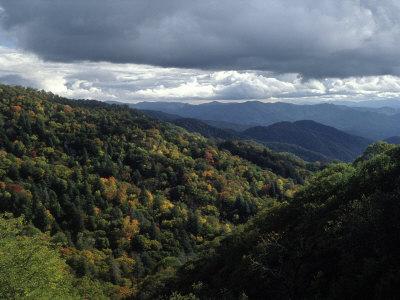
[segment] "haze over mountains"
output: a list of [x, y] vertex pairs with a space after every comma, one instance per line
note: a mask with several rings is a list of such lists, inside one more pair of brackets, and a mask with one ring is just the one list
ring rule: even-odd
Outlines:
[[400, 131], [400, 114], [396, 113], [392, 115], [385, 114], [371, 108], [367, 110], [340, 105], [328, 104], [304, 105], [298, 105], [280, 102], [276, 103], [264, 103], [255, 101], [240, 103], [226, 103], [214, 102], [197, 105], [193, 105], [184, 103], [150, 102], [143, 102], [136, 104], [130, 104], [131, 107], [139, 109], [156, 110], [178, 115], [182, 117], [219, 121], [256, 126], [266, 126], [283, 121], [287, 121], [292, 122], [302, 120], [312, 120], [319, 123], [333, 127], [351, 134], [374, 140], [382, 140], [389, 137], [398, 135]]
[[157, 111], [145, 110], [141, 110], [146, 114], [155, 118], [170, 122], [184, 128], [189, 131], [199, 133], [205, 137], [210, 138], [234, 140], [254, 140], [262, 144], [275, 151], [292, 153], [307, 161], [326, 161], [335, 160], [350, 161], [354, 159], [362, 153], [366, 146], [370, 145], [373, 141], [365, 138], [349, 134], [331, 127], [309, 120], [297, 121], [293, 123], [284, 121], [267, 126], [258, 126], [250, 127], [240, 132], [230, 129], [218, 128], [217, 125], [228, 125], [233, 128], [232, 123], [222, 123], [217, 121], [211, 122], [217, 126], [211, 126], [209, 121], [203, 121], [192, 118], [181, 118], [177, 115], [170, 114]]
[[400, 100], [392, 99], [388, 99], [384, 100], [376, 100], [356, 101], [339, 101], [341, 100], [335, 101], [331, 101], [328, 103], [339, 105], [343, 105], [352, 107], [367, 108], [381, 108], [385, 107], [390, 108], [400, 109]]
[[360, 155], [363, 151], [372, 141], [364, 138], [348, 134], [332, 127], [323, 125], [313, 121], [306, 121], [297, 121], [292, 123], [288, 122], [281, 122], [268, 126], [259, 126], [250, 128], [243, 132], [245, 134], [255, 139], [263, 141], [284, 143], [297, 145], [306, 149], [316, 152], [321, 153], [331, 159], [338, 159], [344, 161], [351, 161], [358, 155]]
[[214, 102], [197, 105], [193, 105], [185, 103], [145, 102], [129, 105], [155, 118], [171, 122], [192, 132], [197, 132], [206, 137], [239, 140], [247, 140], [251, 139], [261, 143], [275, 151], [282, 152], [290, 152], [307, 161], [327, 161], [336, 159], [348, 162], [354, 159], [363, 152], [364, 148], [375, 141], [382, 140], [396, 144], [400, 130], [400, 115], [397, 108], [398, 101], [382, 101], [383, 104], [392, 106], [378, 107], [378, 101], [369, 101], [365, 103], [350, 102], [348, 106], [329, 103], [309, 105], [299, 105], [287, 103], [264, 103], [256, 101], [241, 103], [226, 103]]

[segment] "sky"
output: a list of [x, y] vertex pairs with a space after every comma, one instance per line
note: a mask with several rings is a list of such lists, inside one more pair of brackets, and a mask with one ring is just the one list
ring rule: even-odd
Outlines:
[[108, 100], [127, 102], [150, 101], [178, 101], [196, 103], [208, 101], [315, 101], [400, 99], [400, 2], [396, 0], [221, 0], [112, 0], [0, 0], [0, 83], [28, 86], [53, 92], [70, 98]]

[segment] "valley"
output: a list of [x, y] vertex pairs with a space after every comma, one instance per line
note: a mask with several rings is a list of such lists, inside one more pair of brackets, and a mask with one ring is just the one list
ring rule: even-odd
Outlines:
[[[21, 251], [20, 257], [29, 256], [27, 245], [31, 244], [41, 251], [43, 260], [47, 255], [55, 263], [41, 269], [42, 282], [33, 290], [31, 282], [17, 266], [18, 260], [3, 254], [0, 259], [8, 268], [0, 277], [2, 292], [12, 295], [34, 291], [35, 295], [69, 295], [73, 298], [118, 299], [153, 299], [165, 297], [172, 299], [257, 299], [261, 297], [281, 298], [321, 296], [338, 297], [350, 293], [367, 299], [369, 295], [391, 295], [392, 287], [386, 294], [387, 278], [393, 277], [397, 267], [390, 244], [396, 240], [392, 226], [397, 226], [397, 214], [398, 146], [351, 135], [314, 121], [279, 122], [272, 125], [250, 127], [241, 132], [212, 126], [200, 120], [150, 111], [141, 112], [122, 105], [113, 105], [91, 100], [72, 100], [29, 88], [0, 85], [0, 233], [4, 238], [0, 244], [0, 251]], [[372, 263], [372, 272], [385, 271], [375, 275], [378, 280], [367, 289], [343, 286], [355, 272], [359, 273], [360, 285], [367, 286], [366, 259]], [[37, 260], [26, 261], [27, 270], [37, 269]], [[307, 161], [298, 158], [307, 155], [318, 159]], [[376, 251], [381, 252], [380, 259], [369, 256]], [[275, 152], [268, 147], [282, 151], [286, 145], [286, 153]], [[338, 263], [333, 268], [331, 257]], [[61, 267], [68, 273], [58, 273]], [[381, 242], [369, 243], [370, 238]]]

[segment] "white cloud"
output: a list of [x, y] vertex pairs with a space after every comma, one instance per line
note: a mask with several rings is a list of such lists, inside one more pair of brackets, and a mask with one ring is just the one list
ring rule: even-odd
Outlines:
[[319, 80], [315, 79], [303, 81], [299, 75], [294, 73], [276, 74], [269, 72], [243, 71], [208, 71], [192, 69], [164, 68], [145, 65], [83, 62], [77, 63], [65, 63], [45, 62], [33, 54], [26, 53], [22, 51], [0, 46], [0, 82], [4, 83], [25, 85], [50, 91], [69, 98], [80, 98], [104, 100], [115, 100], [124, 102], [151, 101], [198, 101], [221, 100], [298, 100], [322, 101], [329, 100], [360, 100], [400, 98], [400, 78], [395, 76], [382, 76], [352, 77], [344, 79], [332, 78]]
[[162, 84], [157, 87], [153, 89], [142, 89], [137, 91], [132, 94], [132, 96], [141, 96], [144, 98], [152, 98], [161, 99], [165, 98], [170, 99], [213, 99], [215, 92], [215, 87], [210, 84], [199, 84], [197, 77], [191, 77], [190, 81], [171, 87], [167, 88]]

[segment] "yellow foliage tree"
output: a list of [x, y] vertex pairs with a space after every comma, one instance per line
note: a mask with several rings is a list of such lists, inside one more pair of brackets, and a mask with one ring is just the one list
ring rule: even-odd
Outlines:
[[124, 219], [122, 232], [124, 237], [128, 240], [130, 240], [134, 237], [139, 233], [139, 222], [135, 219], [131, 220], [130, 216], [126, 216]]

